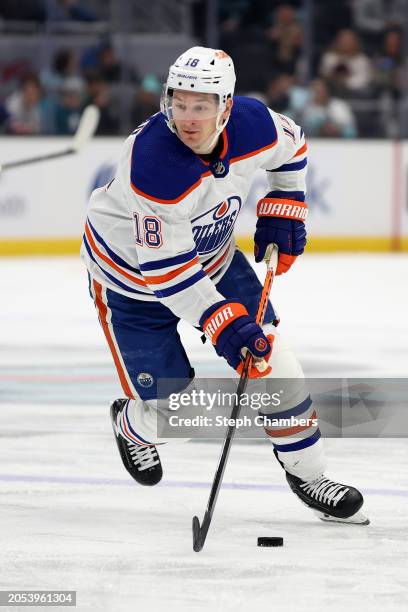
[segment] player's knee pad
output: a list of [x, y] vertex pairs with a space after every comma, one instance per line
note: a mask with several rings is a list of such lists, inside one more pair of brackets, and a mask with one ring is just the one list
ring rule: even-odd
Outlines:
[[[265, 380], [270, 389], [280, 393], [280, 405], [271, 407], [270, 413], [279, 412], [290, 409], [306, 400], [309, 394], [305, 382], [303, 370], [293, 351], [287, 342], [271, 323], [262, 326], [266, 335], [272, 333], [275, 337], [272, 353], [269, 363], [272, 368], [271, 372], [264, 378], [259, 380]], [[276, 381], [276, 389], [272, 384], [272, 378]], [[271, 380], [269, 384], [267, 380]]]
[[270, 323], [267, 323], [263, 328], [265, 335], [272, 334], [275, 336], [271, 358], [270, 358], [269, 362], [272, 367], [272, 371], [269, 376], [272, 378], [304, 378], [304, 374], [302, 368], [293, 351], [287, 342], [278, 331], [277, 328]]

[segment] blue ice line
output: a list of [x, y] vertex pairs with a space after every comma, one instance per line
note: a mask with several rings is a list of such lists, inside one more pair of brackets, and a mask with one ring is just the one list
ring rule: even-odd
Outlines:
[[[12, 474], [0, 474], [0, 482], [28, 482], [70, 484], [80, 484], [96, 486], [106, 485], [115, 486], [136, 486], [132, 480], [128, 479], [85, 478], [77, 477], [53, 476], [20, 475]], [[247, 490], [266, 491], [285, 492], [289, 491], [288, 487], [284, 485], [247, 483], [241, 483], [227, 482], [223, 484], [223, 488], [233, 490]], [[212, 484], [208, 482], [190, 481], [170, 481], [162, 481], [158, 486], [172, 488], [209, 489]], [[374, 495], [396, 497], [408, 497], [408, 490], [400, 489], [363, 488], [362, 492], [367, 495]]]

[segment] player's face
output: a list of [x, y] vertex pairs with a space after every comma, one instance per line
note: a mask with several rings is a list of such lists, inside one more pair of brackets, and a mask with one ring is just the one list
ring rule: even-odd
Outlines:
[[194, 151], [199, 151], [203, 144], [207, 142], [215, 131], [216, 127], [216, 120], [219, 108], [217, 97], [213, 94], [188, 92], [175, 90], [173, 95], [172, 106], [172, 113], [178, 134], [183, 143]]

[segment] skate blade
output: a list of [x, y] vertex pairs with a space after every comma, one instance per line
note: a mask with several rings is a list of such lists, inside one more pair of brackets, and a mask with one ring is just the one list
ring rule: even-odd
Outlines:
[[319, 519], [325, 522], [332, 522], [348, 524], [365, 525], [369, 525], [370, 521], [363, 513], [359, 512], [356, 513], [350, 517], [346, 518], [341, 518], [332, 516], [324, 513], [317, 510], [313, 509], [313, 511]]

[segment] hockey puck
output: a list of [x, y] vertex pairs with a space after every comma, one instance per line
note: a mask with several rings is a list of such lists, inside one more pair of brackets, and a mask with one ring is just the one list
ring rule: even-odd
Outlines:
[[281, 537], [258, 537], [258, 541], [257, 543], [259, 547], [276, 547], [283, 546], [283, 538]]

